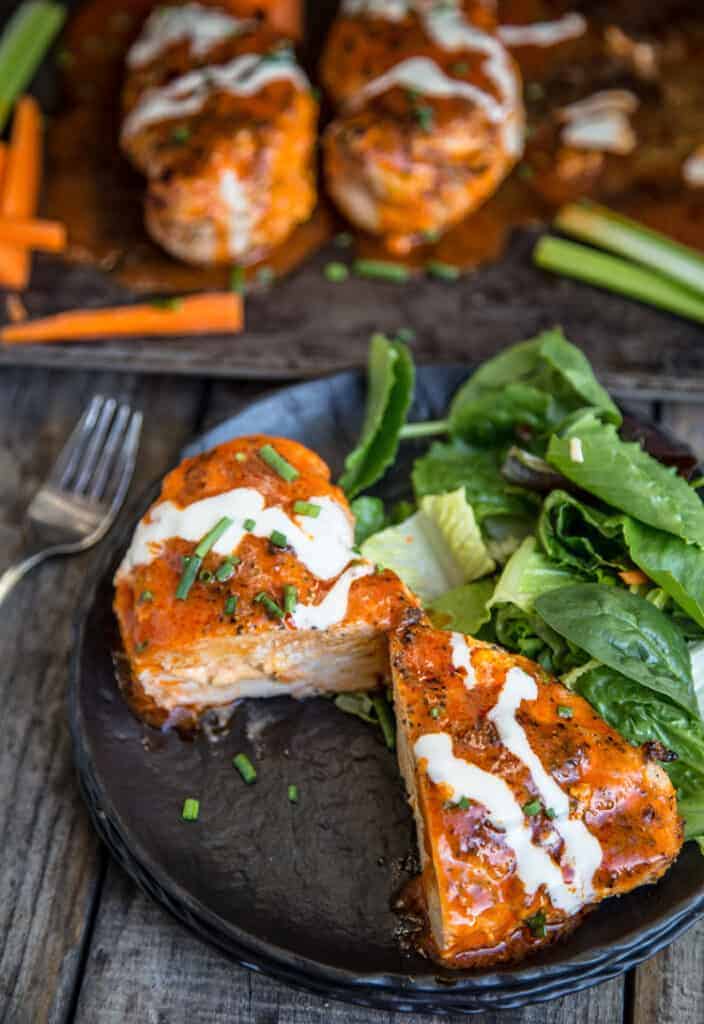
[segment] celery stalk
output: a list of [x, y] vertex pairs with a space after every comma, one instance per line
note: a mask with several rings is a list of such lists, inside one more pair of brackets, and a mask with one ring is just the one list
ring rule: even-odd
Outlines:
[[62, 5], [45, 0], [34, 0], [21, 5], [10, 18], [0, 38], [0, 131], [3, 130], [16, 99], [31, 81], [50, 46], [64, 22], [66, 11]]

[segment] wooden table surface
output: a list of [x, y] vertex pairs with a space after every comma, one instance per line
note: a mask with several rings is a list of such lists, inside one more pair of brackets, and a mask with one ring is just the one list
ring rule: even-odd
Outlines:
[[[73, 612], [99, 553], [100, 548], [83, 556], [46, 563], [18, 586], [0, 613], [0, 706], [4, 711], [0, 749], [0, 1021], [9, 1024], [220, 1024], [438, 1024], [447, 1018], [379, 1012], [322, 1000], [232, 965], [152, 904], [108, 857], [93, 832], [79, 794], [72, 761], [66, 713], [67, 674]], [[89, 396], [98, 391], [126, 397], [144, 409], [146, 425], [132, 495], [168, 468], [191, 433], [226, 416], [260, 392], [259, 385], [124, 374], [5, 369], [0, 371], [0, 561], [10, 561], [20, 544], [23, 509], [47, 472]], [[667, 950], [627, 976], [569, 998], [520, 1011], [471, 1018], [481, 1024], [500, 1020], [502, 1024], [700, 1024], [704, 1019], [704, 921]], [[704, 408], [697, 404], [644, 404], [642, 409], [678, 432], [704, 458]]]

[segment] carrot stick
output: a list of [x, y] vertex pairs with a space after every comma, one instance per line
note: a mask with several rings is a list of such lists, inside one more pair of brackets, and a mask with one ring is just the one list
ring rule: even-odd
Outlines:
[[649, 579], [645, 573], [637, 569], [619, 572], [618, 574], [622, 581], [629, 586], [634, 585], [639, 585], [647, 583]]
[[0, 216], [0, 245], [4, 243], [49, 252], [62, 252], [66, 246], [66, 227], [62, 222], [37, 219], [23, 218], [11, 219]]
[[235, 333], [243, 328], [243, 304], [241, 295], [231, 292], [200, 294], [173, 300], [173, 305], [167, 308], [145, 303], [119, 307], [73, 310], [17, 325], [8, 325], [0, 329], [0, 340], [14, 344], [41, 342], [89, 340], [107, 337], [123, 337], [166, 336], [208, 333]]
[[4, 142], [0, 142], [0, 196], [1, 194], [6, 167], [7, 153], [7, 147]]
[[[13, 122], [0, 203], [0, 215], [9, 218], [32, 218], [36, 213], [39, 195], [42, 142], [41, 127], [41, 112], [35, 99], [28, 95], [22, 97], [17, 104]], [[0, 284], [17, 289], [24, 288], [28, 282], [30, 269], [30, 254], [27, 249], [7, 244], [0, 244]]]

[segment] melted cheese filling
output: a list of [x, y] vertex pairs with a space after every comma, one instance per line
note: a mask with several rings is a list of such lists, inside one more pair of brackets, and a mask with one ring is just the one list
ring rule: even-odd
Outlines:
[[125, 119], [122, 130], [122, 136], [125, 140], [151, 124], [176, 118], [192, 116], [200, 112], [211, 95], [217, 92], [224, 92], [238, 96], [252, 96], [274, 81], [289, 80], [299, 89], [306, 89], [310, 86], [305, 75], [295, 62], [280, 58], [268, 59], [258, 54], [244, 54], [223, 65], [211, 66], [191, 71], [171, 81], [165, 86], [146, 90]]
[[129, 548], [118, 571], [118, 578], [127, 574], [137, 565], [147, 564], [160, 555], [162, 544], [174, 537], [197, 543], [225, 516], [234, 522], [221, 536], [210, 550], [225, 557], [235, 552], [245, 533], [244, 522], [250, 518], [256, 523], [250, 534], [267, 539], [275, 530], [283, 533], [300, 561], [314, 575], [323, 580], [335, 578], [356, 557], [352, 549], [354, 541], [354, 528], [346, 509], [329, 497], [313, 497], [308, 500], [320, 507], [318, 518], [299, 516], [292, 518], [277, 506], [265, 507], [264, 497], [254, 488], [238, 488], [180, 507], [167, 500], [156, 505], [138, 525]]
[[136, 69], [150, 63], [175, 44], [187, 42], [193, 55], [198, 58], [207, 53], [211, 47], [234, 35], [239, 35], [249, 31], [256, 26], [256, 21], [234, 17], [222, 10], [192, 2], [182, 6], [157, 8], [148, 17], [138, 38], [127, 53], [127, 65]]
[[466, 798], [484, 806], [492, 824], [505, 833], [505, 842], [514, 853], [517, 873], [528, 895], [532, 897], [541, 886], [545, 887], [555, 908], [572, 914], [594, 898], [593, 877], [602, 860], [603, 852], [600, 844], [581, 820], [570, 818], [569, 798], [546, 770], [531, 747], [526, 733], [515, 717], [521, 701], [537, 699], [537, 683], [518, 667], [508, 671], [498, 702], [488, 716], [496, 728], [502, 743], [526, 768], [546, 810], [550, 809], [555, 815], [551, 825], [564, 842], [563, 860], [570, 868], [572, 878], [567, 882], [560, 867], [543, 847], [534, 841], [532, 827], [514, 793], [502, 778], [454, 755], [451, 736], [444, 732], [422, 735], [414, 745], [415, 759], [425, 761], [425, 770], [433, 784], [449, 787], [454, 802]]

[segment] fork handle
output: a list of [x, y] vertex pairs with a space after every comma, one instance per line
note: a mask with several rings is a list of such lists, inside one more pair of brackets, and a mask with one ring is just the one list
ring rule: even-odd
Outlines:
[[15, 585], [24, 575], [46, 558], [49, 552], [45, 551], [39, 551], [27, 557], [23, 560], [11, 566], [0, 575], [0, 606], [2, 606], [3, 602]]

